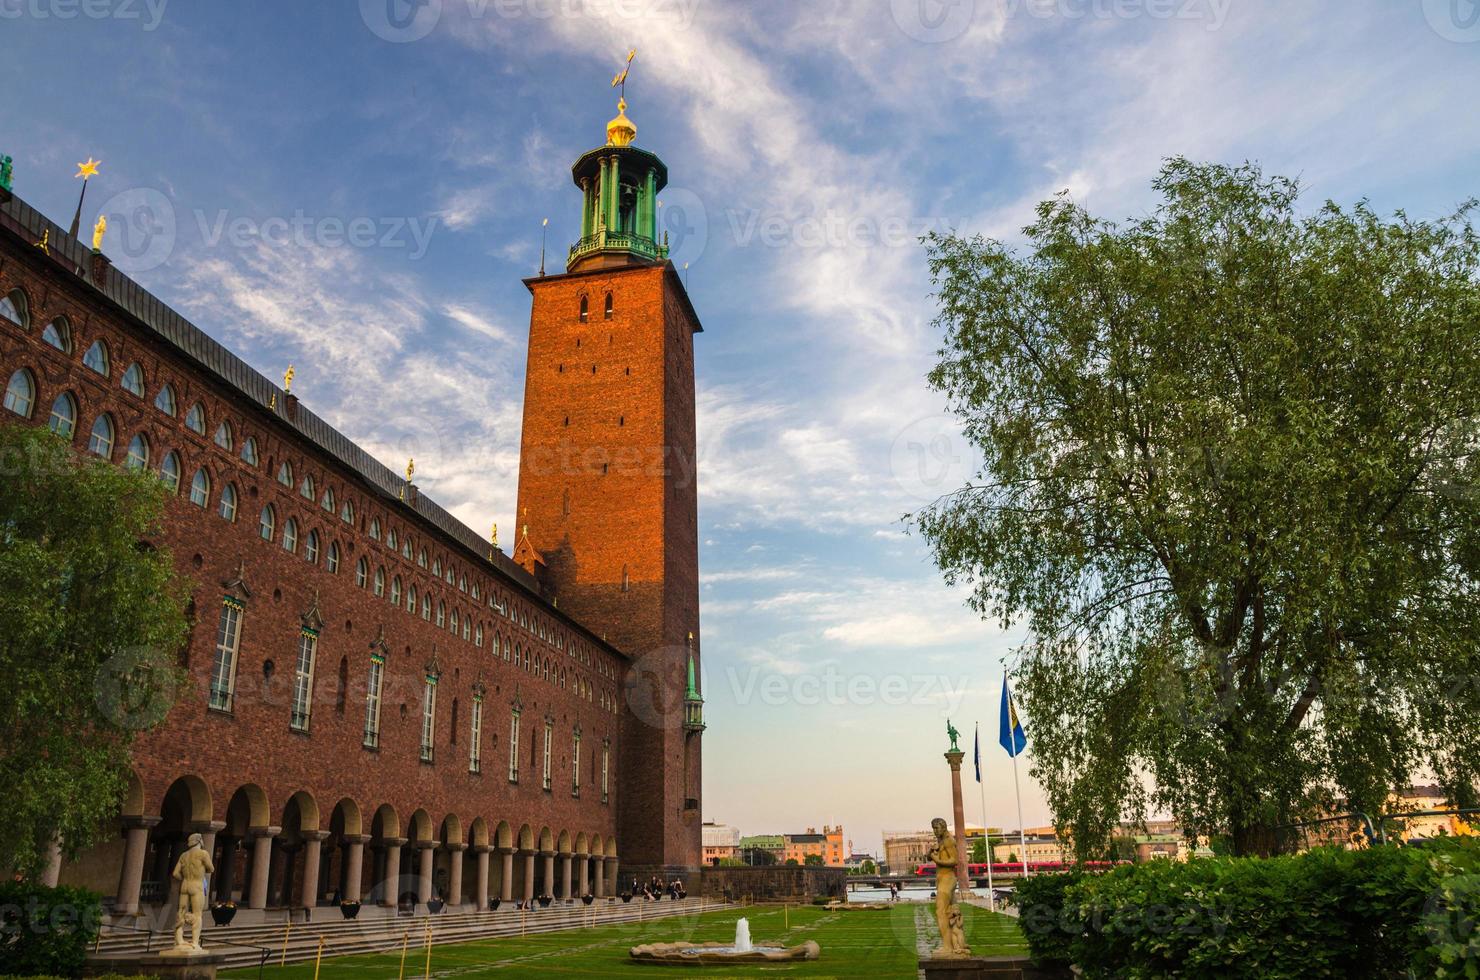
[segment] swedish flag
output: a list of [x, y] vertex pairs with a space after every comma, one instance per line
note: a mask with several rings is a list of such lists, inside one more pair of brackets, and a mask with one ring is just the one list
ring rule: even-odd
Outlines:
[[1010, 756], [1015, 757], [1021, 754], [1026, 744], [1026, 734], [1015, 709], [1010, 693], [1007, 680], [1004, 676], [1000, 714], [1000, 743]]

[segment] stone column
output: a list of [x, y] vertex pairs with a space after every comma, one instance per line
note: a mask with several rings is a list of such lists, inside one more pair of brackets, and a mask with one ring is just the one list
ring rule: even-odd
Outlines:
[[514, 853], [512, 848], [500, 847], [499, 852], [501, 860], [501, 871], [500, 898], [501, 902], [506, 903], [513, 901], [512, 892], [513, 863]]
[[598, 861], [598, 874], [602, 873], [604, 864], [605, 879], [609, 884], [609, 894], [616, 895], [622, 893], [618, 876], [618, 859], [614, 857], [608, 857]]
[[433, 888], [433, 879], [434, 857], [437, 844], [431, 841], [418, 841], [415, 846], [420, 852], [419, 856], [417, 898], [419, 903], [425, 904], [431, 899]]
[[400, 856], [401, 848], [406, 842], [407, 838], [385, 838], [382, 843], [385, 856], [385, 871], [382, 887], [381, 906], [396, 907], [399, 899]]
[[247, 904], [248, 908], [260, 910], [266, 908], [269, 876], [273, 854], [273, 838], [282, 831], [280, 827], [265, 827], [248, 830], [248, 836], [254, 838], [251, 880]]
[[463, 902], [462, 894], [463, 878], [463, 855], [466, 845], [462, 843], [450, 843], [445, 846], [449, 854], [449, 880], [448, 889], [450, 894], [444, 897], [449, 904], [460, 906]]
[[957, 854], [957, 894], [964, 898], [970, 894], [970, 879], [969, 874], [970, 854], [965, 848], [965, 827], [960, 768], [964, 757], [964, 751], [955, 750], [944, 753], [951, 771], [954, 829]]
[[479, 912], [488, 909], [489, 899], [489, 874], [490, 848], [486, 845], [476, 845], [474, 849], [477, 863], [474, 901]]
[[359, 901], [362, 897], [362, 867], [365, 843], [369, 840], [368, 835], [346, 835], [342, 838], [346, 844], [345, 873], [345, 885], [341, 898], [350, 901]]
[[568, 900], [573, 897], [571, 892], [572, 874], [572, 863], [573, 859], [570, 854], [561, 854], [561, 892], [559, 896], [562, 900]]
[[524, 860], [524, 885], [522, 898], [527, 904], [534, 896], [535, 862], [535, 851], [531, 850], [522, 852]]
[[574, 856], [578, 869], [577, 881], [578, 887], [578, 897], [585, 897], [589, 891], [589, 854], [579, 853]]
[[313, 831], [304, 833], [304, 866], [300, 898], [300, 906], [305, 909], [311, 909], [317, 906], [318, 898], [318, 889], [321, 878], [320, 867], [322, 841], [330, 835], [326, 831]]
[[555, 852], [541, 852], [542, 864], [542, 883], [545, 890], [544, 894], [549, 895], [553, 897], [556, 891], [555, 880]]
[[594, 863], [594, 892], [597, 897], [608, 897], [609, 892], [606, 887], [604, 879], [604, 862], [598, 857]]
[[610, 159], [608, 174], [611, 185], [607, 199], [608, 212], [607, 217], [607, 227], [609, 231], [614, 233], [620, 231], [620, 213], [621, 187], [619, 173], [619, 158], [614, 154]]
[[161, 816], [124, 817], [123, 823], [125, 832], [125, 849], [115, 903], [119, 915], [135, 915], [139, 912], [140, 894], [149, 830], [161, 822]]
[[221, 869], [215, 855], [215, 849], [218, 833], [226, 827], [225, 821], [197, 821], [192, 824], [193, 831], [201, 834], [203, 850], [211, 857], [213, 865], [217, 865], [214, 877], [219, 877]]

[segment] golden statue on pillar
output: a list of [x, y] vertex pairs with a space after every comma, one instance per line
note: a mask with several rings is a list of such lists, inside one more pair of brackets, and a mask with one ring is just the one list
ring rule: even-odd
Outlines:
[[100, 252], [103, 240], [107, 230], [107, 220], [105, 215], [100, 214], [93, 230], [92, 247], [94, 252]]

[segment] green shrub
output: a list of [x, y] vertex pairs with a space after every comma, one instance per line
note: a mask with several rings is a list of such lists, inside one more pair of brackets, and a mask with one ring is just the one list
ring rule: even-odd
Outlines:
[[1210, 858], [1187, 862], [1159, 861], [1122, 867], [1103, 875], [1045, 875], [1018, 883], [1021, 923], [1035, 961], [1044, 967], [1078, 965], [1087, 977], [1211, 976], [1261, 978], [1370, 978], [1407, 976], [1480, 978], [1480, 937], [1475, 930], [1480, 904], [1480, 841], [1455, 839], [1415, 847], [1383, 847], [1354, 852], [1321, 848], [1297, 856], [1266, 859]]
[[27, 882], [0, 882], [0, 972], [17, 975], [52, 975], [60, 977], [81, 976], [86, 954], [97, 935], [102, 913], [100, 896], [92, 892], [75, 888], [50, 888]]

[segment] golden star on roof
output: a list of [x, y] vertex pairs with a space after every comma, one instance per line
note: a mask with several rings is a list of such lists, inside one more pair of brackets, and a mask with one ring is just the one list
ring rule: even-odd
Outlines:
[[77, 163], [78, 171], [73, 178], [81, 178], [85, 180], [98, 174], [101, 161], [94, 160], [90, 155], [88, 159], [85, 163]]

